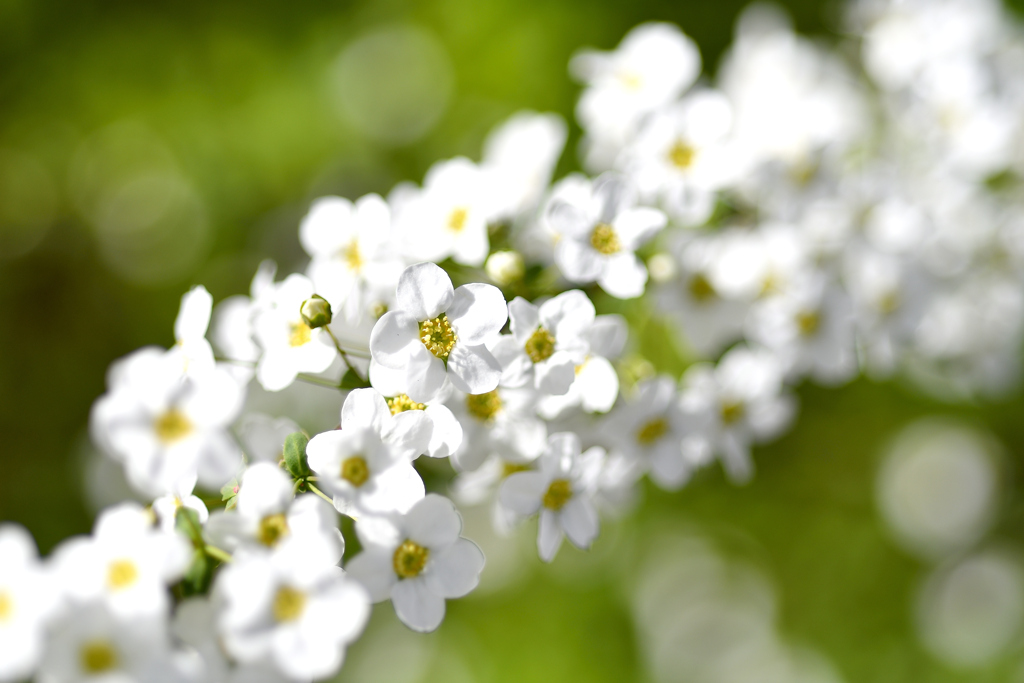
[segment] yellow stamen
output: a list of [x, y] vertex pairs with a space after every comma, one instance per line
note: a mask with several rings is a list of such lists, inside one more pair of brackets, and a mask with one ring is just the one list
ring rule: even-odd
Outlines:
[[533, 363], [539, 363], [551, 357], [555, 350], [555, 339], [548, 330], [543, 327], [538, 327], [527, 341], [525, 345], [525, 351]]
[[562, 479], [557, 479], [552, 481], [543, 497], [542, 502], [543, 506], [554, 511], [560, 510], [571, 498], [573, 494], [571, 484], [568, 480]]
[[8, 592], [4, 591], [0, 591], [0, 623], [10, 620], [14, 611], [14, 601]]
[[821, 321], [818, 313], [814, 311], [804, 311], [797, 314], [796, 321], [798, 329], [801, 335], [806, 337], [813, 336], [819, 329]]
[[286, 516], [282, 513], [265, 516], [260, 522], [257, 534], [258, 541], [268, 547], [274, 547], [281, 540], [290, 533]]
[[299, 618], [303, 614], [307, 599], [305, 593], [296, 589], [286, 586], [281, 586], [276, 593], [272, 605], [272, 613], [275, 620], [280, 623], [293, 621]]
[[185, 437], [191, 433], [193, 429], [192, 421], [176, 408], [171, 408], [162, 414], [155, 420], [154, 427], [157, 437], [162, 443], [169, 444], [177, 441]]
[[693, 299], [699, 302], [704, 302], [716, 297], [716, 291], [708, 279], [702, 273], [696, 273], [690, 279], [688, 285], [688, 290]]
[[429, 549], [422, 546], [407, 538], [396, 550], [393, 557], [393, 567], [396, 574], [402, 579], [414, 578], [422, 572], [429, 558], [430, 553]]
[[443, 312], [439, 317], [419, 323], [420, 339], [427, 349], [436, 357], [446, 360], [457, 342], [457, 336], [448, 321], [446, 316]]
[[111, 562], [108, 568], [107, 577], [107, 581], [108, 587], [114, 590], [121, 590], [129, 587], [137, 581], [138, 577], [138, 570], [135, 564], [129, 560], [122, 559]]
[[591, 244], [595, 250], [604, 255], [610, 255], [621, 251], [621, 244], [612, 226], [604, 223], [599, 223], [593, 230], [590, 239]]
[[667, 155], [670, 162], [676, 167], [681, 170], [685, 170], [691, 167], [694, 161], [696, 154], [696, 149], [691, 146], [681, 139], [677, 139], [670, 149]]
[[412, 401], [406, 394], [400, 394], [394, 397], [385, 399], [392, 415], [394, 415], [411, 410], [425, 410], [425, 404]]
[[366, 460], [362, 457], [357, 455], [345, 459], [342, 463], [340, 477], [358, 489], [368, 480], [370, 473]]
[[496, 389], [488, 393], [473, 395], [467, 395], [466, 400], [466, 407], [468, 412], [475, 418], [481, 421], [486, 422], [491, 421], [503, 407], [503, 402]]
[[359, 248], [358, 240], [353, 238], [349, 244], [340, 250], [339, 255], [342, 261], [347, 265], [350, 270], [356, 271], [360, 271], [364, 265], [364, 261]]
[[92, 675], [105, 673], [114, 669], [118, 666], [118, 656], [112, 645], [106, 640], [92, 640], [83, 644], [79, 652], [81, 668], [87, 673]]
[[745, 412], [745, 408], [742, 402], [723, 402], [720, 408], [722, 424], [729, 425], [737, 421], [742, 418]]
[[468, 209], [461, 207], [457, 207], [449, 215], [447, 227], [451, 231], [455, 233], [459, 233], [464, 229], [466, 221], [468, 217]]
[[664, 418], [656, 418], [643, 425], [636, 433], [636, 441], [642, 445], [650, 445], [658, 440], [667, 433], [669, 425]]
[[516, 473], [531, 470], [530, 466], [526, 464], [520, 464], [505, 462], [504, 461], [501, 478], [503, 479]]
[[878, 301], [878, 306], [881, 313], [886, 316], [893, 314], [898, 310], [901, 304], [901, 300], [898, 292], [894, 291], [889, 291]]
[[312, 330], [309, 326], [302, 322], [290, 323], [289, 340], [290, 347], [297, 347], [302, 346], [311, 341]]

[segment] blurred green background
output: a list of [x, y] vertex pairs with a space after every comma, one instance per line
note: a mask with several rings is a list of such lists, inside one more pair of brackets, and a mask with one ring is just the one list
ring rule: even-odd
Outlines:
[[[204, 283], [218, 300], [245, 290], [259, 260], [272, 255], [286, 272], [302, 264], [296, 229], [310, 199], [325, 194], [386, 193], [398, 180], [419, 180], [433, 161], [463, 153], [476, 159], [488, 128], [520, 108], [558, 112], [570, 121], [578, 89], [567, 76], [568, 57], [580, 46], [611, 47], [635, 24], [648, 20], [673, 20], [699, 43], [710, 76], [729, 41], [742, 1], [552, 0], [325, 2], [197, 1], [0, 0], [0, 427], [4, 436], [0, 477], [0, 519], [25, 523], [45, 553], [64, 537], [90, 529], [92, 512], [83, 495], [82, 472], [89, 405], [103, 390], [109, 362], [144, 344], [168, 345], [180, 296], [191, 284]], [[532, 548], [533, 529], [491, 546], [486, 591], [449, 605], [449, 617], [439, 633], [418, 637], [399, 628], [386, 604], [377, 609], [368, 636], [355, 647], [342, 679], [393, 681], [576, 681], [699, 680], [689, 669], [659, 670], [650, 652], [652, 623], [637, 594], [653, 584], [651, 558], [678, 545], [767, 585], [753, 591], [772, 633], [831, 662], [831, 674], [786, 674], [764, 668], [760, 681], [1024, 681], [1024, 640], [982, 667], [960, 670], [944, 665], [923, 648], [913, 628], [913, 596], [930, 566], [901, 551], [882, 528], [873, 497], [881, 448], [902, 427], [920, 415], [951, 414], [994, 432], [1006, 448], [999, 522], [987, 542], [1019, 547], [1024, 519], [1020, 462], [1024, 441], [1020, 395], [993, 406], [942, 406], [903, 386], [858, 382], [839, 391], [802, 387], [799, 427], [775, 444], [757, 450], [758, 476], [750, 486], [735, 489], [716, 471], [706, 472], [676, 495], [647, 488], [633, 516], [608, 524], [592, 554], [565, 547], [552, 567], [542, 567]], [[841, 10], [832, 1], [784, 1], [800, 32], [834, 38]], [[487, 536], [486, 510], [467, 514], [468, 529]], [[558, 173], [576, 169], [574, 131]]]

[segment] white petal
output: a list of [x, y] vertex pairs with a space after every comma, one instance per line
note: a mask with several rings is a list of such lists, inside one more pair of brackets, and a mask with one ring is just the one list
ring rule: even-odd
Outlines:
[[429, 320], [437, 317], [451, 306], [454, 298], [454, 289], [447, 273], [434, 263], [426, 262], [408, 267], [401, 275], [397, 287], [398, 308], [417, 321]]
[[551, 562], [554, 558], [562, 542], [563, 536], [563, 531], [557, 520], [556, 514], [547, 509], [541, 511], [539, 523], [538, 538], [538, 550], [540, 558], [546, 562]]
[[576, 378], [575, 369], [575, 364], [567, 354], [558, 354], [546, 361], [534, 365], [535, 385], [538, 390], [546, 394], [562, 396], [567, 393]]
[[385, 551], [375, 548], [366, 548], [346, 564], [345, 568], [348, 574], [366, 588], [373, 602], [380, 602], [387, 599], [390, 595], [392, 587], [398, 580], [393, 568], [393, 551]]
[[174, 334], [177, 342], [201, 338], [205, 336], [211, 315], [213, 300], [206, 288], [200, 285], [193, 288], [182, 297], [180, 309], [174, 325]]
[[618, 377], [612, 365], [606, 358], [599, 356], [592, 356], [586, 360], [576, 379], [581, 396], [584, 409], [590, 412], [607, 412], [612, 408], [618, 395], [619, 387]]
[[648, 278], [648, 273], [646, 268], [635, 255], [629, 252], [620, 252], [607, 259], [604, 271], [598, 279], [598, 284], [609, 294], [620, 299], [636, 298], [642, 295]]
[[515, 340], [520, 346], [524, 344], [537, 328], [540, 323], [539, 308], [522, 297], [517, 297], [508, 304], [511, 331]]
[[410, 539], [423, 546], [440, 551], [456, 542], [462, 529], [462, 520], [453, 503], [445, 497], [431, 493], [421, 500], [409, 510], [404, 521], [404, 528]]
[[423, 346], [419, 336], [419, 323], [414, 317], [402, 311], [389, 311], [376, 322], [370, 334], [370, 349], [373, 359], [385, 367], [399, 369], [403, 368], [415, 354], [418, 348]]
[[584, 549], [588, 548], [598, 534], [599, 526], [598, 515], [592, 504], [585, 497], [575, 496], [565, 504], [560, 513], [560, 521], [566, 535], [573, 544], [579, 548]]
[[479, 577], [484, 567], [485, 559], [482, 551], [474, 542], [461, 537], [450, 547], [441, 552], [435, 557], [431, 557], [429, 573], [425, 575], [426, 582], [433, 591], [446, 598], [460, 598], [471, 592], [479, 584]]
[[497, 387], [502, 375], [501, 366], [489, 351], [483, 346], [467, 346], [457, 343], [448, 358], [448, 376], [453, 386], [460, 391], [471, 394], [480, 394], [490, 392]]
[[338, 197], [323, 197], [314, 202], [300, 224], [299, 239], [304, 249], [311, 257], [322, 256], [332, 257], [341, 245], [353, 237], [352, 228], [352, 205], [349, 200]]
[[399, 580], [391, 589], [391, 598], [397, 615], [402, 622], [415, 631], [424, 632], [429, 632], [438, 628], [443, 620], [445, 613], [445, 599], [429, 589], [423, 578]]
[[511, 387], [521, 387], [530, 381], [533, 375], [533, 363], [524, 351], [523, 344], [519, 343], [512, 335], [503, 335], [489, 343], [487, 347], [502, 368], [502, 376], [500, 382], [502, 386]]
[[445, 385], [445, 381], [448, 376], [444, 363], [428, 351], [423, 345], [419, 343], [420, 349], [413, 356], [406, 366], [407, 388], [407, 394], [412, 400], [425, 403], [434, 400], [439, 394]]
[[400, 463], [380, 474], [377, 478], [377, 489], [371, 494], [360, 497], [359, 503], [366, 513], [407, 512], [413, 505], [424, 497], [425, 491], [423, 480], [410, 463]]
[[432, 427], [427, 454], [432, 458], [449, 457], [460, 448], [463, 438], [463, 430], [461, 425], [450, 409], [442, 404], [427, 405], [425, 412], [432, 422]]
[[667, 218], [662, 212], [652, 208], [644, 207], [639, 207], [621, 213], [616, 218], [613, 226], [625, 250], [632, 251], [650, 239], [666, 225]]
[[490, 338], [499, 334], [508, 317], [508, 308], [501, 292], [496, 286], [480, 283], [471, 283], [455, 289], [453, 301], [447, 311], [447, 316], [457, 335], [460, 344], [472, 346], [483, 344]]
[[433, 428], [433, 423], [423, 410], [404, 411], [389, 419], [387, 429], [382, 436], [391, 447], [398, 452], [399, 457], [412, 459], [426, 452], [428, 449]]
[[547, 478], [540, 472], [530, 471], [514, 473], [503, 481], [499, 490], [499, 499], [502, 505], [517, 514], [523, 516], [528, 516], [537, 512], [541, 505], [541, 500], [549, 483]]
[[352, 390], [346, 398], [341, 411], [341, 423], [342, 429], [349, 429], [361, 427], [371, 427], [379, 432], [391, 419], [391, 413], [383, 396], [373, 388], [363, 388]]
[[565, 277], [571, 281], [581, 283], [589, 283], [598, 279], [605, 267], [605, 258], [592, 248], [572, 239], [562, 239], [555, 248], [555, 261]]

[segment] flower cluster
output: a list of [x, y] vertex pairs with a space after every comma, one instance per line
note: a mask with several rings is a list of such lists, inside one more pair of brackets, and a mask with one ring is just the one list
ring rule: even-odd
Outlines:
[[[319, 198], [298, 227], [309, 267], [278, 281], [273, 263], [262, 265], [248, 295], [214, 303], [202, 286], [183, 296], [172, 349], [146, 347], [114, 363], [91, 418], [92, 438], [149, 506], [126, 502], [102, 512], [90, 537], [69, 539], [43, 562], [20, 527], [0, 526], [0, 680], [237, 681], [313, 680], [335, 674], [375, 603], [390, 600], [399, 619], [414, 631], [433, 631], [444, 621], [446, 601], [468, 595], [479, 582], [485, 556], [462, 532], [462, 519], [453, 501], [424, 485], [425, 459], [447, 459], [454, 471], [449, 494], [462, 505], [490, 504], [500, 531], [535, 517], [540, 559], [552, 561], [564, 539], [585, 550], [598, 538], [601, 513], [623, 508], [645, 474], [658, 486], [677, 490], [699, 469], [717, 461], [734, 482], [753, 476], [752, 445], [777, 437], [796, 416], [792, 387], [804, 379], [838, 386], [863, 371], [879, 378], [905, 372], [927, 389], [961, 396], [1002, 390], [1015, 380], [1024, 320], [1024, 154], [1024, 31], [992, 0], [856, 0], [848, 14], [860, 65], [794, 34], [784, 17], [759, 5], [745, 13], [716, 80], [703, 79], [699, 49], [679, 28], [661, 23], [639, 25], [611, 52], [583, 51], [572, 60], [571, 71], [585, 86], [577, 108], [586, 171], [551, 182], [568, 130], [555, 114], [519, 113], [489, 135], [480, 162], [458, 157], [433, 166], [420, 186], [401, 184], [387, 197]], [[262, 415], [254, 398], [298, 383], [318, 384], [345, 395], [336, 428], [308, 436], [289, 417]], [[654, 316], [675, 330], [692, 363], [676, 378], [641, 357], [634, 321]], [[346, 556], [341, 516], [352, 519], [359, 550]], [[222, 491], [221, 502], [194, 493]]]

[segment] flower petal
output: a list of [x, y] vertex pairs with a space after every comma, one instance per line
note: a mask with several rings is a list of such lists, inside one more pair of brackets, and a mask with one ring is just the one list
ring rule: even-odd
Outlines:
[[419, 347], [405, 368], [407, 380], [407, 394], [413, 401], [425, 403], [434, 400], [443, 389], [447, 375], [444, 363], [429, 352], [423, 345], [419, 343]]
[[469, 346], [457, 344], [448, 357], [448, 377], [455, 388], [468, 394], [480, 394], [490, 392], [497, 387], [502, 375], [501, 366], [491, 353], [483, 345], [477, 346]]
[[341, 411], [341, 423], [342, 429], [351, 429], [361, 427], [371, 427], [379, 432], [383, 429], [384, 425], [390, 422], [391, 414], [386, 402], [381, 394], [374, 389], [364, 388], [352, 390], [346, 398]]
[[378, 320], [371, 331], [370, 340], [370, 349], [373, 359], [385, 367], [399, 369], [404, 367], [422, 345], [419, 336], [419, 326], [416, 319], [403, 311], [389, 311]]
[[482, 344], [499, 333], [508, 318], [508, 307], [500, 290], [492, 285], [480, 283], [472, 283], [461, 286], [455, 290], [453, 300], [447, 311], [447, 316], [458, 337], [459, 343], [472, 346]]
[[506, 478], [499, 488], [499, 500], [502, 505], [518, 515], [528, 516], [537, 512], [541, 505], [541, 500], [548, 485], [548, 480], [542, 473], [535, 471], [528, 471], [513, 474]]
[[540, 324], [539, 308], [522, 297], [517, 297], [507, 304], [510, 321], [510, 330], [515, 340], [520, 346], [524, 345]]
[[387, 599], [390, 595], [392, 587], [398, 580], [393, 568], [393, 551], [386, 551], [376, 548], [367, 548], [348, 561], [345, 567], [347, 573], [366, 588], [373, 602], [380, 602]]
[[540, 558], [546, 562], [552, 562], [562, 542], [564, 535], [563, 531], [558, 522], [556, 514], [550, 510], [546, 509], [541, 511], [539, 523], [538, 536], [538, 550]]
[[471, 592], [479, 584], [479, 577], [484, 567], [485, 559], [483, 552], [476, 544], [466, 538], [459, 538], [456, 542], [431, 560], [429, 573], [424, 576], [429, 587], [436, 593], [446, 598], [460, 598]]
[[641, 261], [632, 252], [621, 252], [608, 258], [604, 270], [597, 280], [599, 285], [609, 294], [620, 299], [629, 299], [638, 297], [642, 295], [648, 278], [648, 271]]
[[410, 539], [433, 550], [440, 551], [450, 546], [457, 540], [462, 529], [462, 520], [453, 503], [445, 497], [435, 494], [429, 494], [410, 509], [404, 520], [404, 529]]
[[596, 537], [599, 529], [599, 521], [597, 513], [590, 501], [580, 496], [575, 496], [565, 504], [560, 513], [560, 521], [566, 535], [575, 546], [582, 549], [587, 549]]
[[413, 630], [421, 632], [429, 632], [437, 629], [443, 620], [445, 613], [445, 603], [444, 598], [430, 590], [423, 578], [400, 580], [391, 589], [392, 602], [398, 617], [404, 624]]
[[650, 239], [666, 225], [667, 217], [659, 210], [647, 207], [638, 207], [623, 212], [616, 216], [613, 227], [621, 242], [624, 250], [633, 251]]
[[605, 258], [588, 244], [572, 239], [563, 239], [555, 246], [555, 261], [565, 277], [572, 282], [587, 283], [595, 281], [601, 274], [605, 266]]
[[535, 378], [535, 385], [537, 389], [546, 394], [555, 395], [562, 395], [566, 394], [576, 377], [575, 372], [575, 364], [567, 354], [558, 354], [562, 357], [554, 357], [545, 362], [534, 364]]
[[400, 277], [397, 287], [397, 298], [398, 308], [419, 322], [436, 318], [450, 307], [454, 299], [454, 289], [447, 273], [434, 263], [424, 262], [406, 268]]
[[432, 429], [428, 445], [427, 455], [434, 458], [449, 457], [459, 449], [463, 439], [463, 432], [461, 424], [448, 407], [440, 404], [428, 405], [424, 412], [432, 422]]

